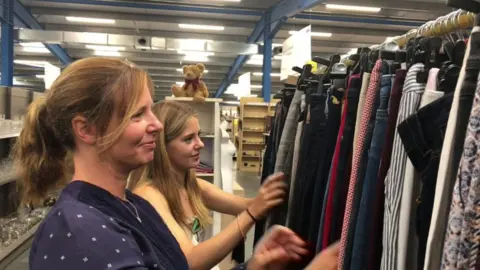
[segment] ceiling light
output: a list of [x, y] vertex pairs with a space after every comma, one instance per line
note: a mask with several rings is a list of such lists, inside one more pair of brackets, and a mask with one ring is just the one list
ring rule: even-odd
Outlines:
[[188, 51], [179, 49], [178, 51], [177, 49], [177, 53], [182, 54], [189, 56], [197, 56], [201, 57], [214, 56], [215, 54], [214, 52], [196, 51]]
[[[177, 72], [182, 72], [183, 74], [183, 69], [179, 69], [181, 68], [175, 70], [179, 71]], [[204, 73], [208, 73], [210, 71], [208, 70], [204, 70], [203, 74]]]
[[176, 82], [177, 85], [182, 86], [184, 85], [184, 82]]
[[[310, 35], [316, 37], [331, 37], [332, 35], [332, 33], [322, 32], [311, 32]], [[296, 34], [299, 31], [289, 31], [289, 34], [292, 35]]]
[[125, 50], [125, 47], [116, 46], [112, 46], [94, 45], [88, 45], [84, 46], [88, 49], [89, 49], [101, 51], [121, 51]]
[[46, 48], [36, 47], [23, 47], [22, 50], [23, 52], [36, 53], [47, 53], [51, 52]]
[[14, 60], [15, 65], [16, 64], [32, 66], [37, 67], [44, 67], [47, 62], [45, 61], [27, 60]]
[[45, 75], [41, 74], [37, 74], [36, 76], [35, 74], [36, 78], [43, 79], [45, 78]]
[[19, 45], [23, 47], [36, 47], [43, 48], [45, 47], [43, 43], [39, 42], [20, 42]]
[[263, 61], [255, 60], [249, 60], [245, 63], [251, 65], [257, 65], [261, 66], [263, 65]]
[[360, 6], [346, 5], [330, 4], [326, 4], [326, 8], [328, 9], [332, 9], [349, 11], [368, 12], [376, 13], [381, 11], [381, 8], [375, 7]]
[[203, 56], [187, 55], [184, 57], [184, 61], [199, 62], [207, 62], [209, 61], [208, 57]]
[[97, 56], [101, 56], [114, 57], [118, 57], [122, 55], [117, 51], [103, 51], [97, 50], [93, 53]]
[[179, 24], [179, 27], [182, 28], [188, 29], [203, 30], [224, 31], [222, 30], [226, 29], [222, 26], [208, 25], [186, 24]]
[[262, 85], [251, 85], [251, 88], [254, 89], [261, 89], [262, 87]]
[[[282, 75], [279, 73], [270, 73], [270, 76], [275, 77], [279, 77]], [[263, 76], [263, 73], [261, 72], [253, 72], [253, 75], [256, 76]]]
[[112, 19], [91, 18], [83, 17], [76, 17], [68, 16], [67, 15], [66, 20], [73, 22], [89, 23], [108, 24], [115, 24], [116, 21]]

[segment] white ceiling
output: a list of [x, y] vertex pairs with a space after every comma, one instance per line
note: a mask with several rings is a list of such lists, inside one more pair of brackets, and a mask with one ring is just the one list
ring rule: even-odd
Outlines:
[[[176, 38], [207, 39], [217, 41], [226, 41], [245, 42], [265, 10], [276, 3], [276, 0], [243, 0], [239, 2], [230, 2], [218, 0], [132, 1], [97, 1], [93, 4], [79, 4], [80, 0], [66, 2], [47, 0], [24, 0], [23, 2], [46, 30], [52, 30], [154, 36]], [[452, 11], [440, 0], [405, 1], [391, 0], [349, 0], [335, 1], [331, 0], [325, 3], [366, 5], [383, 8], [380, 12], [373, 15], [327, 10], [323, 4], [302, 13], [288, 20], [275, 37], [274, 43], [282, 43], [289, 35], [289, 30], [297, 30], [311, 24], [314, 32], [331, 32], [333, 37], [327, 38], [313, 37], [312, 46], [313, 55], [327, 58], [334, 53], [343, 54], [354, 48], [382, 43], [386, 37], [400, 35], [421, 24]], [[133, 50], [126, 48], [123, 56], [145, 68], [150, 72], [155, 82], [157, 100], [169, 94], [171, 85], [182, 80], [182, 74], [176, 70], [184, 64], [189, 64], [175, 51], [147, 51]], [[237, 56], [232, 54], [217, 54], [204, 63], [209, 71], [204, 77], [212, 94], [217, 90]], [[56, 59], [49, 53], [25, 53], [20, 45], [15, 45], [15, 59], [23, 59], [46, 60], [57, 64]], [[86, 49], [84, 45], [72, 44], [62, 44], [70, 56], [76, 59], [93, 55], [93, 51]], [[32, 75], [43, 72], [39, 69], [27, 66], [15, 65], [15, 74], [24, 76], [18, 78], [35, 82], [42, 83]], [[116, 24], [97, 24], [85, 22], [78, 23], [66, 20], [65, 16], [114, 19]], [[179, 23], [201, 25], [224, 25], [224, 31], [193, 30], [180, 28]], [[245, 64], [240, 72], [261, 72], [261, 66]], [[272, 77], [272, 93], [282, 88], [282, 84], [277, 77]], [[273, 72], [280, 73], [280, 60], [273, 60]], [[252, 84], [261, 85], [261, 76], [252, 76]], [[111, 6], [106, 4], [134, 4], [135, 7]], [[190, 11], [179, 11], [177, 7], [191, 7]], [[260, 94], [261, 89], [253, 89], [254, 93]], [[209, 8], [207, 10], [197, 8]]]

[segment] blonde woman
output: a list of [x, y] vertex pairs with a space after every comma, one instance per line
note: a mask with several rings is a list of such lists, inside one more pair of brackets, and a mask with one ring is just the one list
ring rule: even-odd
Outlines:
[[[238, 243], [244, 239], [248, 230], [272, 208], [282, 203], [284, 199], [286, 185], [281, 174], [271, 176], [260, 189], [258, 196], [252, 199], [247, 199], [224, 192], [214, 185], [195, 176], [195, 168], [200, 164], [200, 152], [204, 145], [200, 137], [200, 126], [195, 112], [187, 105], [171, 101], [166, 101], [156, 104], [153, 108], [153, 112], [164, 125], [164, 130], [159, 133], [153, 162], [142, 169], [137, 170], [131, 175], [130, 186], [134, 193], [142, 197], [151, 203], [161, 216], [177, 240], [187, 259], [190, 269], [211, 269], [230, 253]], [[219, 234], [204, 242], [200, 242], [203, 229], [210, 223], [209, 210], [237, 216], [237, 218]]]

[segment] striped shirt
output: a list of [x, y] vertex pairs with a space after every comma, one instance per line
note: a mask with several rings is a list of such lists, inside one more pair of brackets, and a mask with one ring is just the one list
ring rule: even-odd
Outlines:
[[[403, 181], [405, 177], [405, 172], [407, 161], [407, 154], [404, 148], [400, 136], [396, 130], [394, 140], [391, 162], [389, 171], [385, 180], [385, 203], [383, 237], [383, 249], [381, 269], [386, 270], [396, 269], [397, 263], [397, 249], [399, 226], [400, 209], [403, 187]], [[426, 85], [418, 83], [416, 78], [419, 71], [423, 71], [424, 64], [418, 63], [412, 66], [409, 70], [406, 77], [402, 97], [400, 103], [399, 112], [396, 125], [397, 126], [417, 110], [419, 106]]]

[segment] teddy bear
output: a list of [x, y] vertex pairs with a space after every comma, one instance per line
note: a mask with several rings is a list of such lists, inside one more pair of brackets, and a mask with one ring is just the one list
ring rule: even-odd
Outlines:
[[202, 76], [205, 70], [205, 66], [202, 64], [198, 64], [196, 65], [189, 65], [183, 66], [183, 71], [185, 82], [183, 86], [176, 85], [176, 84], [171, 87], [171, 91], [175, 97], [193, 97], [194, 101], [204, 102], [209, 95], [209, 93], [205, 83], [201, 80], [201, 76]]

